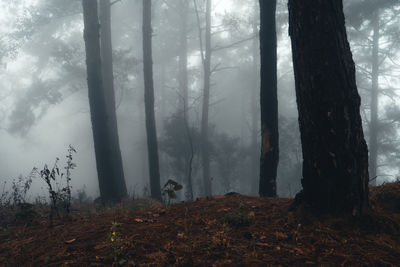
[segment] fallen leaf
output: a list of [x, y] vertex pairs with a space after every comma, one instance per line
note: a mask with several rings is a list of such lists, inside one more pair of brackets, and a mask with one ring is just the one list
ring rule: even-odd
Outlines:
[[76, 242], [76, 238], [70, 240], [64, 241], [66, 244], [70, 244], [74, 242], [75, 240]]

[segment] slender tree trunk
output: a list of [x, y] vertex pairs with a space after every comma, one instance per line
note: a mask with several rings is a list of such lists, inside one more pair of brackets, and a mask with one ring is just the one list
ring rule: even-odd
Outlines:
[[182, 117], [183, 123], [185, 127], [187, 138], [188, 145], [190, 149], [190, 153], [188, 156], [188, 160], [185, 160], [185, 169], [186, 183], [187, 187], [186, 196], [187, 200], [192, 201], [193, 199], [192, 176], [192, 167], [194, 155], [193, 144], [189, 126], [188, 101], [189, 94], [188, 91], [188, 77], [187, 64], [188, 60], [187, 55], [187, 30], [188, 32], [187, 26], [188, 4], [188, 0], [180, 0], [180, 8], [179, 12], [180, 18], [180, 38], [179, 61], [179, 89], [181, 95], [180, 98], [180, 110], [182, 113]]
[[[252, 44], [252, 53], [253, 59], [252, 66], [254, 77], [252, 77], [253, 82], [251, 90], [251, 154], [250, 158], [251, 162], [251, 193], [256, 195], [258, 191], [259, 177], [259, 151], [257, 139], [258, 139], [258, 132], [259, 126], [258, 122], [259, 118], [259, 105], [257, 101], [257, 92], [259, 92], [260, 85], [259, 81], [260, 77], [259, 73], [259, 52], [260, 42], [259, 38], [254, 37]], [[252, 26], [252, 31], [254, 36], [258, 36], [258, 18], [257, 14], [259, 7], [258, 0], [254, 0], [254, 16]]]
[[154, 106], [154, 94], [152, 52], [152, 38], [151, 15], [151, 0], [143, 0], [143, 54], [144, 76], [144, 84], [145, 92], [144, 96], [145, 100], [146, 127], [147, 137], [148, 153], [149, 165], [150, 185], [151, 197], [158, 200], [161, 200], [160, 178], [159, 166], [158, 147], [156, 129]]
[[206, 0], [206, 18], [205, 41], [205, 55], [203, 64], [204, 72], [204, 82], [202, 110], [201, 127], [201, 154], [203, 170], [203, 180], [204, 192], [205, 196], [211, 196], [212, 192], [211, 186], [210, 169], [209, 142], [208, 137], [209, 115], [210, 89], [211, 67], [211, 0]]
[[119, 187], [119, 193], [121, 197], [127, 197], [127, 192], [124, 174], [123, 165], [119, 142], [117, 118], [116, 114], [113, 71], [112, 50], [111, 25], [111, 11], [110, 0], [101, 0], [100, 3], [100, 34], [103, 76], [104, 92], [107, 108], [107, 113], [109, 116], [109, 127], [113, 151], [112, 159], [113, 159], [114, 178]]
[[377, 180], [377, 171], [378, 137], [378, 97], [379, 83], [378, 85], [379, 77], [379, 41], [380, 37], [379, 26], [379, 9], [377, 9], [373, 16], [373, 38], [372, 61], [372, 77], [371, 96], [370, 119], [370, 132], [369, 141], [370, 163], [370, 176], [373, 180], [373, 184], [377, 185], [376, 184]]
[[120, 188], [119, 181], [114, 180], [114, 175], [112, 155], [113, 148], [109, 130], [109, 119], [107, 112], [106, 103], [104, 93], [101, 63], [101, 56], [99, 34], [99, 29], [97, 0], [82, 0], [84, 19], [84, 35], [86, 56], [87, 74], [88, 91], [94, 143], [97, 170], [98, 174], [100, 193], [101, 198], [103, 202], [116, 202], [121, 200]]
[[188, 119], [188, 83], [187, 60], [188, 62], [187, 55], [187, 26], [188, 4], [188, 0], [180, 0], [180, 7], [179, 14], [181, 19], [180, 22], [180, 38], [179, 61], [179, 89], [181, 95], [180, 98], [180, 108], [184, 114], [183, 113], [183, 118]]
[[161, 62], [160, 65], [161, 63], [160, 70], [161, 68], [160, 81], [160, 112], [159, 117], [160, 116], [158, 125], [160, 129], [164, 129], [164, 126], [167, 115], [167, 101], [166, 86], [167, 78], [166, 71], [167, 67], [165, 62]]
[[261, 118], [261, 146], [260, 169], [260, 177], [259, 192], [260, 196], [265, 196], [272, 197], [276, 196], [276, 180], [279, 157], [278, 113], [277, 86], [277, 46], [275, 18], [276, 6], [276, 0], [272, 0], [268, 1], [260, 0], [260, 31], [261, 77], [260, 96]]
[[355, 79], [355, 68], [345, 29], [342, 1], [334, 0], [325, 0], [307, 1], [289, 0], [289, 31], [291, 38], [296, 91], [303, 156], [303, 176], [302, 181], [303, 191], [295, 197], [299, 201], [305, 201], [321, 211], [330, 212], [351, 212], [356, 215], [364, 211], [368, 206], [368, 155], [367, 146], [364, 138], [360, 113], [360, 97], [357, 90]]
[[[194, 152], [193, 141], [189, 125], [187, 118], [184, 118], [185, 128], [187, 136], [188, 143], [190, 150], [189, 160], [186, 161], [186, 166], [187, 166], [186, 170], [187, 178], [187, 182], [186, 199], [189, 201], [193, 201], [194, 197], [193, 191], [192, 180], [193, 163], [194, 157]], [[184, 112], [184, 116], [186, 114], [187, 116], [187, 112]]]

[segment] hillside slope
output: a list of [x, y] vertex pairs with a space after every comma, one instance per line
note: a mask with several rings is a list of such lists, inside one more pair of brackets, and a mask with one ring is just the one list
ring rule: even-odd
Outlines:
[[6, 265], [48, 265], [52, 266], [71, 265], [109, 266], [113, 263], [124, 265], [157, 266], [173, 265], [180, 266], [201, 265], [214, 266], [264, 266], [269, 264], [289, 266], [298, 265], [311, 265], [328, 263], [336, 265], [400, 265], [400, 183], [393, 183], [371, 189], [371, 204], [375, 211], [361, 218], [338, 218], [313, 214], [305, 208], [291, 213], [288, 209], [293, 200], [278, 198], [264, 198], [234, 195], [203, 198], [193, 202], [175, 204], [167, 208], [160, 207], [149, 210], [134, 211], [127, 205], [116, 208], [111, 212], [98, 212], [85, 210], [75, 211], [71, 219], [56, 221], [54, 228], [48, 228], [48, 221], [44, 218], [38, 218], [30, 226], [26, 225], [2, 227], [0, 234], [0, 262]]

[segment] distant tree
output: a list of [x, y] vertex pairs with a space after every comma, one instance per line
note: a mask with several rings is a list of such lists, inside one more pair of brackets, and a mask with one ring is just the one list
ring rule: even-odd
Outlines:
[[211, 42], [211, 10], [212, 0], [206, 0], [205, 21], [205, 39], [204, 43], [205, 47], [203, 49], [203, 40], [202, 27], [200, 23], [199, 12], [197, 8], [196, 0], [194, 1], [198, 23], [199, 33], [200, 48], [203, 70], [203, 86], [201, 126], [201, 156], [203, 175], [203, 183], [204, 195], [208, 196], [212, 195], [212, 189], [210, 173], [210, 163], [209, 140], [209, 113], [210, 97], [211, 77], [212, 73], [211, 68], [211, 59], [212, 55]]
[[186, 199], [190, 201], [193, 200], [193, 183], [192, 179], [197, 170], [197, 166], [194, 164], [199, 155], [199, 151], [200, 135], [199, 130], [194, 127], [189, 127], [187, 121], [182, 120], [182, 114], [178, 113], [173, 115], [167, 119], [164, 125], [163, 136], [160, 141], [160, 150], [164, 152], [170, 159], [169, 163], [172, 175], [179, 181], [184, 181], [185, 185], [184, 187], [186, 194]]
[[258, 0], [253, 0], [254, 4], [254, 11], [253, 18], [251, 24], [252, 28], [252, 32], [255, 37], [252, 41], [252, 71], [253, 75], [252, 79], [251, 98], [251, 148], [250, 163], [251, 167], [250, 171], [251, 179], [251, 191], [253, 194], [257, 194], [259, 186], [260, 155], [259, 150], [259, 145], [258, 138], [260, 125], [259, 120], [260, 116], [259, 101], [260, 79], [260, 70], [259, 72], [260, 64], [260, 50], [259, 52], [260, 45], [259, 32], [258, 28], [259, 24], [259, 7]]
[[391, 143], [391, 150], [396, 147], [400, 146], [393, 140], [388, 140], [388, 136], [384, 136], [384, 132], [385, 128], [393, 128], [392, 122], [386, 118], [380, 109], [384, 108], [380, 100], [382, 96], [386, 96], [390, 99], [399, 98], [395, 91], [400, 88], [391, 88], [391, 83], [384, 85], [379, 81], [387, 78], [392, 79], [392, 71], [400, 66], [392, 61], [400, 45], [398, 35], [399, 11], [395, 8], [400, 6], [400, 2], [396, 0], [368, 1], [353, 0], [348, 3], [346, 8], [347, 14], [348, 29], [353, 41], [352, 46], [357, 64], [358, 76], [358, 87], [366, 89], [366, 99], [369, 99], [369, 105], [365, 105], [365, 109], [369, 111], [369, 118], [363, 117], [367, 124], [367, 133], [369, 144], [369, 171], [371, 179], [371, 183], [376, 184], [378, 176], [383, 175], [378, 170], [380, 165], [378, 158], [385, 152], [391, 152], [384, 149], [384, 144]]
[[294, 197], [295, 194], [301, 190], [301, 186], [300, 182], [302, 161], [301, 160], [301, 147], [298, 119], [297, 117], [289, 117], [281, 115], [279, 117], [279, 134], [280, 150], [285, 152], [280, 154], [279, 161], [280, 168], [278, 169], [277, 190], [277, 194], [281, 197]]
[[153, 74], [152, 51], [152, 38], [151, 15], [151, 0], [143, 0], [143, 23], [142, 27], [143, 33], [143, 51], [144, 85], [145, 95], [144, 93], [145, 105], [146, 126], [147, 138], [148, 154], [151, 197], [161, 201], [160, 177], [159, 164], [158, 148], [155, 117], [154, 104], [154, 93]]
[[84, 24], [84, 35], [86, 56], [87, 74], [88, 91], [93, 134], [95, 151], [96, 163], [98, 175], [100, 191], [100, 195], [103, 202], [118, 202], [126, 195], [121, 194], [120, 190], [121, 186], [114, 178], [112, 144], [109, 128], [109, 119], [107, 112], [102, 75], [100, 43], [100, 33], [98, 17], [97, 0], [82, 0]]
[[188, 21], [189, 1], [184, 0], [180, 0], [179, 4], [179, 8], [178, 12], [180, 17], [179, 40], [179, 79], [178, 77], [179, 83], [179, 89], [181, 95], [180, 100], [180, 109], [183, 114], [183, 118], [187, 123], [188, 117], [188, 90], [189, 92], [188, 83], [188, 72], [187, 68], [188, 62], [188, 39], [187, 41], [188, 35]]
[[119, 194], [122, 196], [126, 196], [127, 192], [125, 180], [122, 160], [119, 141], [117, 121], [115, 101], [114, 85], [113, 64], [111, 32], [111, 7], [110, 0], [101, 0], [100, 3], [100, 33], [102, 64], [102, 70], [104, 85], [104, 94], [106, 102], [107, 113], [109, 120], [109, 127], [112, 144], [112, 158], [113, 162], [114, 178], [119, 187]]
[[241, 160], [243, 160], [243, 150], [240, 146], [239, 138], [232, 137], [225, 133], [218, 133], [214, 132], [212, 136], [213, 143], [212, 144], [211, 154], [213, 165], [215, 165], [216, 172], [215, 173], [219, 176], [216, 182], [220, 182], [222, 191], [222, 193], [225, 193], [237, 190], [235, 187], [235, 182], [237, 182], [238, 175], [236, 174]]
[[302, 181], [303, 191], [296, 196], [298, 201], [304, 201], [323, 211], [332, 212], [351, 212], [355, 215], [362, 213], [368, 206], [368, 150], [364, 138], [360, 113], [360, 97], [358, 93], [355, 78], [355, 68], [347, 37], [344, 20], [342, 1], [333, 0], [317, 1], [305, 1], [289, 0], [289, 30], [292, 46], [292, 51], [302, 147], [303, 159], [303, 174]]
[[259, 192], [260, 196], [267, 196], [272, 197], [276, 196], [276, 180], [279, 157], [279, 144], [278, 121], [277, 81], [277, 49], [276, 26], [275, 18], [276, 6], [276, 0], [265, 1], [260, 0], [260, 33], [261, 77], [260, 96], [261, 118], [261, 146], [260, 169], [260, 175]]

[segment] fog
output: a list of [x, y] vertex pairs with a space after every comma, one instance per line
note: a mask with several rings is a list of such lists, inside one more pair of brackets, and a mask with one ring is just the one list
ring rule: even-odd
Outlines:
[[[19, 175], [28, 176], [33, 167], [43, 168], [44, 164], [52, 165], [58, 156], [61, 160], [58, 166], [65, 166], [67, 147], [71, 144], [78, 152], [72, 156], [77, 166], [72, 172], [72, 192], [84, 188], [89, 195], [96, 197], [99, 193], [87, 88], [82, 9], [80, 1], [50, 0], [0, 0], [0, 120], [0, 183], [8, 188]], [[232, 191], [248, 194], [256, 194], [250, 186], [252, 180], [250, 159], [252, 104], [251, 93], [254, 89], [254, 77], [258, 77], [258, 70], [253, 67], [251, 22], [258, 18], [255, 0], [215, 0], [212, 9], [212, 45], [215, 50], [211, 64], [215, 71], [211, 77], [210, 122], [210, 136], [231, 141], [224, 146], [217, 138], [211, 171], [213, 194], [222, 194]], [[112, 4], [112, 30], [114, 77], [120, 145], [128, 193], [139, 196], [148, 194], [149, 179], [145, 124], [142, 52], [142, 1], [122, 0]], [[169, 178], [178, 180], [173, 165], [173, 161], [166, 151], [166, 125], [179, 111], [180, 97], [178, 75], [179, 21], [175, 8], [179, 0], [153, 0], [153, 60], [155, 92], [155, 113], [158, 135], [162, 186]], [[398, 175], [400, 110], [398, 104], [400, 60], [399, 55], [399, 5], [381, 7], [381, 27], [379, 61], [382, 72], [379, 76], [378, 129], [377, 183], [396, 180]], [[280, 144], [280, 160], [277, 180], [279, 196], [293, 196], [300, 188], [302, 154], [297, 122], [297, 112], [288, 28], [286, 1], [278, 1], [277, 15], [278, 57], [278, 89]], [[364, 129], [367, 141], [370, 133], [371, 45], [373, 34], [368, 12], [356, 12], [351, 6], [364, 1], [354, 0], [345, 3], [348, 34], [357, 70], [357, 81], [362, 99]], [[203, 79], [196, 16], [191, 2], [188, 17], [188, 110], [190, 127], [200, 129]], [[194, 160], [193, 180], [195, 196], [201, 196], [201, 163], [198, 155]], [[38, 176], [32, 183], [30, 199], [47, 194], [44, 182]], [[218, 156], [228, 154], [232, 156], [228, 162], [218, 162]], [[226, 166], [232, 173], [221, 172]], [[204, 1], [197, 1], [202, 10]]]

